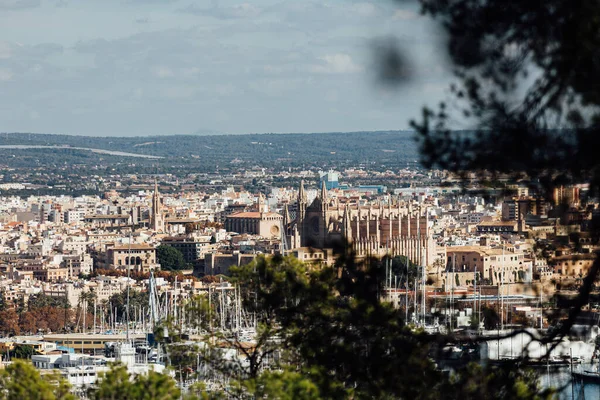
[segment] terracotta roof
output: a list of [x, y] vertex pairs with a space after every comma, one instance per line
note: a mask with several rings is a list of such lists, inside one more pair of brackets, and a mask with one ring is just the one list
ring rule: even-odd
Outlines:
[[476, 225], [483, 226], [514, 226], [518, 223], [515, 221], [483, 221]]
[[262, 215], [262, 217], [279, 217], [283, 218], [280, 214], [271, 212], [262, 213], [260, 212], [238, 212], [240, 213], [235, 213], [227, 216], [227, 218], [249, 218], [260, 219]]
[[127, 245], [117, 246], [113, 247], [113, 250], [130, 250], [128, 249], [135, 250], [152, 250], [155, 248], [151, 246], [144, 244], [133, 244], [130, 246], [131, 245]]
[[130, 217], [128, 214], [111, 214], [103, 215], [97, 214], [95, 215], [90, 215], [84, 216], [84, 219], [126, 219]]
[[517, 254], [518, 255], [522, 254], [522, 252], [514, 252], [507, 249], [503, 250], [500, 248], [492, 248], [483, 246], [479, 246], [475, 245], [470, 246], [452, 246], [446, 247], [448, 253], [472, 252], [476, 252], [481, 254], [490, 255], [502, 255], [509, 256]]
[[184, 218], [167, 218], [165, 221], [165, 222], [170, 223], [190, 223], [201, 222], [200, 219]]
[[593, 260], [596, 258], [596, 254], [592, 253], [588, 253], [590, 254], [576, 254], [557, 256], [550, 259], [549, 262], [553, 262], [569, 260]]

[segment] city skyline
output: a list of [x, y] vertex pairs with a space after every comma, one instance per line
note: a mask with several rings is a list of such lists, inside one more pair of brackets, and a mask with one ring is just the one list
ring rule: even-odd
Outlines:
[[[422, 106], [443, 101], [451, 76], [438, 43], [443, 39], [414, 3], [335, 1], [328, 3], [261, 0], [256, 2], [217, 1], [197, 3], [181, 0], [165, 1], [139, 0], [80, 3], [61, 0], [2, 0], [0, 4], [0, 23], [3, 27], [3, 37], [0, 41], [0, 89], [5, 94], [0, 101], [1, 132], [32, 132], [97, 136], [139, 136], [172, 134], [330, 132], [408, 129], [410, 118], [418, 118]], [[396, 87], [386, 87], [375, 79], [374, 49], [382, 38], [394, 40], [408, 58], [411, 81]]]

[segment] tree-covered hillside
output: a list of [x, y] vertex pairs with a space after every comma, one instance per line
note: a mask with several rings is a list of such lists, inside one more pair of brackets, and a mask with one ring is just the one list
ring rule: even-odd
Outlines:
[[[208, 165], [225, 167], [230, 164], [248, 164], [262, 166], [292, 166], [317, 165], [322, 167], [352, 165], [369, 162], [392, 167], [414, 162], [417, 156], [416, 145], [411, 132], [391, 131], [381, 132], [322, 133], [316, 134], [259, 134], [204, 136], [105, 137], [96, 137], [19, 133], [0, 133], [0, 145], [63, 146], [99, 149], [165, 157], [159, 161], [155, 160], [97, 154], [81, 150], [27, 149], [0, 149], [0, 154], [7, 164], [19, 163], [19, 167], [28, 162], [35, 164], [51, 164], [56, 161], [62, 163], [95, 163], [100, 159], [128, 160], [140, 164], [160, 164], [171, 165], [175, 162], [183, 162], [188, 165], [208, 166]], [[10, 160], [17, 157], [21, 160]]]

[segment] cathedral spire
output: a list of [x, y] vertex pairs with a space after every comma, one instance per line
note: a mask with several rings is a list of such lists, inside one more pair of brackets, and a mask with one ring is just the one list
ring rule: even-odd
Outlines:
[[304, 188], [304, 180], [301, 180], [298, 192], [297, 203], [296, 222], [296, 226], [298, 230], [298, 240], [300, 245], [304, 245], [306, 240], [307, 226], [305, 219], [306, 214], [307, 202], [307, 197]]
[[342, 221], [342, 234], [344, 237], [347, 243], [351, 243], [352, 241], [352, 232], [351, 221], [349, 213], [349, 207], [347, 203], [344, 208], [343, 216]]
[[305, 192], [304, 185], [304, 180], [301, 180], [299, 189], [298, 194], [298, 202], [299, 204], [302, 203], [306, 204], [307, 200], [307, 196]]
[[324, 205], [327, 202], [328, 198], [327, 192], [326, 183], [325, 181], [322, 181], [320, 197]]
[[329, 201], [326, 186], [325, 181], [322, 181], [322, 183], [320, 193], [317, 199], [319, 205], [322, 212], [323, 211], [324, 212], [329, 209]]
[[286, 203], [285, 202], [284, 208], [283, 221], [284, 229], [287, 230], [291, 220], [289, 212], [288, 204]]

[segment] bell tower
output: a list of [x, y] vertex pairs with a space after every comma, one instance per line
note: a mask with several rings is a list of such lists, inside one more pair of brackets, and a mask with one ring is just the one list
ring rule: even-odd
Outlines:
[[152, 211], [150, 221], [151, 229], [156, 232], [164, 232], [165, 225], [164, 223], [164, 219], [162, 211], [162, 204], [160, 200], [160, 196], [158, 190], [158, 186], [156, 178], [155, 183], [154, 191], [152, 199]]

